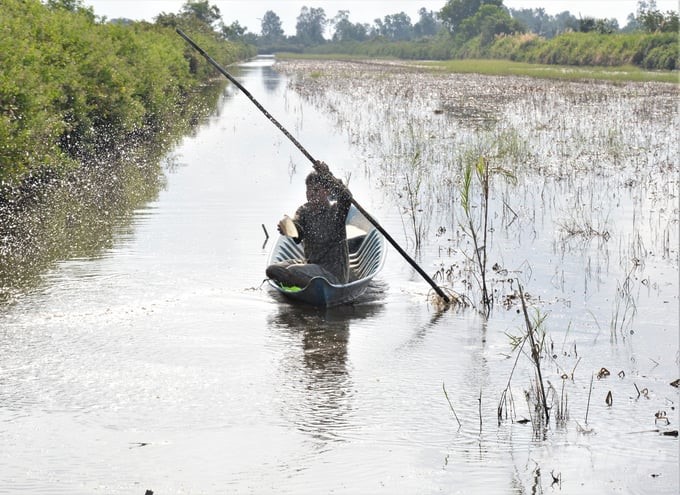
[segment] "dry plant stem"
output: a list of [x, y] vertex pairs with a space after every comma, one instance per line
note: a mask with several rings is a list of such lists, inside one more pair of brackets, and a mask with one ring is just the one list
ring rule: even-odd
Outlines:
[[407, 206], [413, 231], [416, 253], [420, 252], [422, 242], [422, 238], [424, 234], [423, 229], [422, 220], [418, 221], [416, 217], [416, 212], [419, 211], [419, 201], [418, 201], [421, 179], [415, 168], [420, 166], [420, 153], [418, 150], [411, 161], [414, 168], [413, 178], [415, 181], [415, 184], [409, 174], [405, 174]]
[[589, 393], [588, 397], [587, 406], [585, 417], [585, 423], [587, 426], [588, 421], [588, 417], [590, 401], [591, 397], [593, 381], [593, 376], [591, 373], [591, 379]]
[[571, 372], [570, 376], [573, 381], [574, 377], [575, 370], [579, 363], [580, 363], [581, 357], [579, 357]]
[[417, 253], [420, 248], [420, 239], [417, 233], [417, 224], [415, 214], [416, 208], [415, 199], [415, 195], [410, 182], [408, 175], [406, 175], [405, 179], [406, 183], [408, 200], [409, 206], [409, 210], [411, 217], [411, 221], [414, 234], [415, 249]]
[[479, 417], [479, 432], [481, 436], [482, 430], [482, 413], [481, 409], [482, 399], [482, 391], [480, 388], [480, 393], [478, 401]]
[[556, 420], [563, 424], [567, 421], [568, 417], [568, 398], [566, 398], [564, 393], [565, 383], [566, 379], [563, 379], [562, 382], [559, 407], [556, 416]]
[[459, 428], [461, 427], [461, 423], [450, 400], [446, 390], [445, 388], [445, 384], [443, 382], [442, 386], [444, 394], [457, 422], [458, 422]]
[[540, 358], [537, 345], [533, 333], [534, 331], [530, 322], [521, 284], [519, 280], [517, 280], [523, 312], [531, 346], [532, 351], [531, 351], [533, 360], [536, 367], [539, 383], [539, 387], [543, 404], [546, 421], [547, 422], [549, 418], [549, 411], [547, 403], [540, 364]]
[[[483, 243], [482, 250], [483, 248], [483, 258], [480, 262], [482, 281], [483, 303], [486, 308], [488, 317], [491, 307], [491, 302], [488, 293], [486, 281], [487, 248], [488, 225], [489, 181], [489, 165], [486, 159], [482, 158], [483, 171], [482, 172], [482, 179], [484, 210]], [[478, 252], [478, 257], [481, 256]]]
[[518, 362], [518, 360], [522, 353], [523, 347], [528, 337], [529, 336], [525, 336], [522, 340], [522, 342], [517, 352], [517, 355], [510, 374], [506, 387], [502, 393], [501, 399], [499, 403], [498, 410], [498, 421], [500, 426], [502, 414], [502, 404], [505, 398], [507, 393], [510, 389], [510, 383]]

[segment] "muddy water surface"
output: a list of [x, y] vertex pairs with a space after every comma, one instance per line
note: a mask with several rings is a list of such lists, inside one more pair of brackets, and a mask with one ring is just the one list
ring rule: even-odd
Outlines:
[[[314, 156], [327, 161], [336, 175], [349, 180], [354, 195], [410, 252], [421, 235], [420, 266], [473, 305], [442, 310], [428, 299], [428, 287], [394, 250], [369, 295], [356, 305], [325, 311], [284, 304], [262, 284], [267, 256], [277, 219], [301, 203], [309, 163], [241, 94], [228, 86], [214, 114], [166, 158], [166, 187], [113, 231], [113, 240], [93, 255], [61, 260], [43, 272], [41, 279], [2, 307], [0, 321], [0, 493], [248, 493], [676, 493], [678, 486], [678, 391], [669, 384], [678, 377], [678, 207], [677, 88], [666, 85], [610, 85], [459, 76], [439, 77], [364, 65], [273, 65], [270, 58], [244, 64], [237, 72], [244, 85]], [[479, 290], [468, 235], [461, 229], [460, 180], [464, 160], [484, 155], [495, 168], [490, 204], [489, 277], [495, 304], [487, 321], [478, 314]], [[553, 410], [547, 429], [532, 424], [534, 371], [528, 351], [519, 354], [511, 343], [526, 330], [515, 295], [520, 282], [529, 294], [531, 317], [544, 322], [543, 373]], [[498, 419], [499, 400], [507, 388], [515, 399], [508, 415]], [[565, 418], [555, 420], [557, 405], [566, 407]], [[457, 421], [443, 391], [443, 384], [461, 425]]]

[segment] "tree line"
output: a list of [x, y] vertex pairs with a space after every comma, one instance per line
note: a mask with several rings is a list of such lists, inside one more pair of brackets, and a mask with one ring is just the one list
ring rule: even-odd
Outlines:
[[[444, 28], [449, 34], [467, 39], [492, 26], [499, 33], [533, 33], [548, 39], [567, 32], [595, 32], [601, 34], [626, 33], [641, 31], [649, 33], [662, 32], [678, 32], [679, 24], [678, 12], [673, 11], [661, 12], [656, 6], [656, 0], [639, 0], [636, 13], [629, 13], [626, 26], [620, 27], [616, 18], [576, 17], [567, 10], [552, 16], [542, 8], [516, 9], [504, 7], [502, 0], [449, 0], [440, 11], [433, 11], [422, 8], [418, 11], [419, 19], [414, 23], [404, 11], [375, 19], [372, 24], [351, 22], [349, 10], [340, 10], [333, 18], [329, 17], [323, 8], [302, 7], [296, 23], [295, 35], [289, 36], [284, 34], [280, 17], [272, 10], [266, 11], [262, 17], [259, 34], [251, 33], [237, 21], [221, 29], [227, 39], [243, 39], [254, 44], [281, 43], [312, 45], [328, 42], [361, 41], [380, 39], [391, 41], [411, 41], [435, 36]], [[209, 9], [207, 0], [190, 0], [190, 4], [203, 4], [203, 9]], [[332, 33], [329, 39], [324, 36], [328, 29]]]
[[[387, 15], [371, 23], [352, 23], [348, 10], [342, 10], [330, 19], [323, 8], [303, 7], [297, 19], [295, 35], [289, 36], [284, 34], [280, 17], [270, 9], [263, 14], [260, 34], [250, 33], [236, 21], [222, 29], [225, 38], [244, 41], [257, 46], [262, 53], [284, 51], [322, 53], [347, 53], [356, 55], [440, 59], [479, 57], [496, 57], [542, 63], [636, 65], [651, 69], [675, 69], [680, 67], [677, 37], [680, 24], [677, 11], [659, 11], [654, 0], [639, 0], [637, 12], [629, 14], [626, 25], [620, 28], [615, 18], [577, 17], [567, 11], [554, 15], [547, 14], [544, 9], [507, 9], [501, 0], [449, 0], [438, 13], [421, 7], [415, 24], [405, 12]], [[328, 40], [324, 35], [329, 29], [332, 34]], [[585, 52], [576, 54], [573, 47]], [[618, 56], [606, 56], [608, 51]]]

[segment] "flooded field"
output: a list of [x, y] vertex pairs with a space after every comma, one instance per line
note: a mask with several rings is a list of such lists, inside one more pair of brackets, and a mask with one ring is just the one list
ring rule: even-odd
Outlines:
[[393, 250], [369, 295], [355, 305], [326, 310], [289, 305], [261, 283], [277, 220], [301, 204], [310, 163], [242, 94], [228, 85], [213, 114], [163, 158], [164, 176], [131, 213], [127, 208], [103, 235], [75, 255], [35, 260], [42, 268], [24, 284], [21, 273], [3, 267], [1, 287], [13, 287], [0, 312], [0, 493], [303, 493], [676, 493], [679, 485], [678, 388], [671, 384], [680, 377], [678, 271], [678, 85], [562, 82], [521, 78], [431, 74], [400, 66], [258, 59], [234, 70], [244, 85], [311, 153], [349, 183], [354, 196], [458, 303], [447, 307], [433, 297], [426, 282]]

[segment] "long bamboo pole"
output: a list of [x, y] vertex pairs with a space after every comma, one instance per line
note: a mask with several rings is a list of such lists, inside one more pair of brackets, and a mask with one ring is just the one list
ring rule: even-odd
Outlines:
[[[285, 129], [253, 96], [243, 85], [223, 68], [198, 45], [180, 29], [177, 27], [176, 32], [183, 38], [196, 50], [216, 69], [238, 88], [251, 101], [303, 154], [307, 158], [315, 165], [318, 161], [302, 146], [300, 142]], [[369, 213], [353, 198], [352, 203], [360, 212], [390, 243], [401, 255], [429, 284], [434, 290], [446, 303], [451, 302], [449, 298], [422, 269], [401, 247]]]

